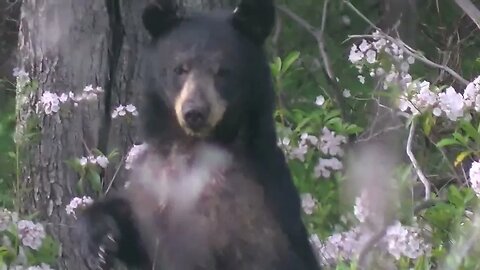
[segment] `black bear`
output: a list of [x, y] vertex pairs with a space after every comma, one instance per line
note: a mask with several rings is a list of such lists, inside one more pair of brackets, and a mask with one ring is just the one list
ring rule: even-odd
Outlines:
[[192, 270], [241, 270], [311, 270], [320, 268], [308, 239], [307, 231], [301, 219], [300, 198], [292, 180], [282, 151], [278, 148], [273, 116], [274, 94], [270, 72], [263, 45], [273, 27], [275, 11], [273, 0], [243, 0], [233, 12], [221, 12], [205, 14], [184, 14], [172, 0], [157, 0], [147, 6], [143, 12], [143, 25], [153, 39], [145, 56], [146, 67], [144, 71], [146, 82], [140, 112], [143, 135], [148, 148], [131, 172], [129, 187], [99, 200], [84, 210], [78, 218], [85, 237], [81, 239], [86, 248], [99, 254], [100, 269], [108, 269], [116, 257], [129, 266], [145, 269]]

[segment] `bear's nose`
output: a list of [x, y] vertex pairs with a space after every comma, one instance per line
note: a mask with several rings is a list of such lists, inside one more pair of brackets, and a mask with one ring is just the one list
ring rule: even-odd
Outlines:
[[208, 108], [204, 107], [188, 107], [183, 110], [184, 119], [189, 128], [195, 131], [197, 131], [201, 129], [206, 125], [206, 121], [208, 116]]

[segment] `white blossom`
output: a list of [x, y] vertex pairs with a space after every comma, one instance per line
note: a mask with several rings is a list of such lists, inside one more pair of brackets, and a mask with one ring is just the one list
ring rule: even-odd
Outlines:
[[317, 96], [315, 102], [316, 105], [321, 106], [324, 104], [325, 100], [325, 98], [321, 95], [319, 96]]
[[450, 86], [446, 90], [446, 92], [438, 94], [439, 101], [439, 105], [441, 110], [446, 113], [447, 116], [450, 120], [455, 121], [459, 118], [463, 116], [463, 112], [465, 104], [462, 95], [456, 92], [454, 88]]
[[291, 159], [297, 159], [303, 162], [305, 161], [305, 156], [308, 152], [308, 146], [305, 144], [301, 144], [297, 147], [293, 147], [289, 152], [289, 155]]
[[0, 232], [7, 230], [15, 221], [15, 217], [10, 211], [6, 209], [2, 209], [1, 211], [0, 209]]
[[116, 108], [114, 110], [112, 113], [112, 118], [122, 117], [127, 115], [127, 113], [132, 114], [130, 115], [137, 116], [138, 114], [138, 112], [135, 106], [131, 104], [129, 104], [125, 106], [124, 105], [120, 105]]
[[360, 249], [362, 244], [365, 240], [360, 231], [359, 228], [356, 227], [348, 231], [334, 234], [328, 237], [325, 241], [321, 241], [316, 234], [312, 235], [309, 240], [314, 249], [321, 264], [325, 266], [329, 265], [333, 265], [337, 262], [342, 261], [355, 259]]
[[130, 170], [133, 166], [139, 159], [147, 150], [148, 148], [148, 144], [144, 143], [145, 144], [133, 145], [133, 147], [132, 147], [127, 155], [125, 162], [125, 168], [128, 170]]
[[365, 55], [366, 55], [366, 61], [371, 64], [375, 63], [376, 61], [376, 57], [377, 53], [373, 50], [368, 50]]
[[43, 107], [45, 114], [50, 115], [54, 113], [57, 113], [60, 109], [60, 99], [58, 95], [49, 91], [45, 91], [40, 98], [39, 103], [40, 106]]
[[427, 244], [422, 236], [419, 228], [403, 226], [400, 222], [397, 221], [391, 226], [387, 230], [384, 239], [387, 243], [388, 252], [398, 260], [401, 256], [405, 256], [412, 259], [415, 259], [425, 254], [429, 253], [431, 249], [431, 245]]
[[72, 215], [76, 218], [76, 214], [75, 209], [79, 208], [83, 208], [93, 203], [93, 199], [91, 197], [87, 196], [83, 196], [82, 198], [77, 197], [73, 198], [70, 202], [66, 207], [66, 211], [68, 215]]
[[469, 171], [469, 179], [471, 187], [474, 191], [476, 194], [476, 195], [480, 197], [480, 162], [476, 161], [474, 161], [471, 166], [470, 170]]
[[107, 157], [103, 155], [101, 155], [96, 157], [96, 163], [101, 167], [105, 169], [105, 167], [106, 169], [109, 163], [109, 161]]
[[42, 225], [38, 223], [36, 224], [31, 221], [27, 220], [20, 220], [17, 225], [18, 233], [23, 245], [31, 248], [35, 250], [39, 249], [41, 245], [43, 240], [46, 236], [44, 229]]
[[31, 266], [26, 269], [28, 270], [53, 270], [53, 268], [51, 268], [48, 264], [42, 263], [39, 265], [35, 266]]
[[307, 215], [312, 215], [315, 208], [318, 203], [318, 201], [313, 197], [311, 193], [305, 193], [301, 195], [301, 204], [304, 211]]
[[344, 97], [347, 98], [351, 97], [351, 93], [350, 90], [346, 89], [344, 89], [343, 94]]
[[341, 161], [334, 157], [332, 158], [325, 158], [327, 159], [321, 158], [318, 161], [318, 162], [314, 168], [314, 176], [317, 178], [323, 177], [328, 179], [331, 175], [331, 171], [337, 171], [343, 169], [343, 165]]
[[320, 150], [325, 154], [329, 154], [333, 156], [342, 156], [344, 152], [342, 148], [340, 147], [342, 143], [346, 143], [346, 137], [342, 135], [335, 135], [335, 132], [329, 130], [328, 128], [324, 127], [323, 130], [321, 138], [320, 136], [319, 145], [319, 150]]
[[365, 83], [365, 77], [361, 75], [358, 75], [357, 77], [360, 83], [363, 84]]
[[361, 52], [355, 44], [351, 47], [351, 48], [349, 56], [349, 61], [353, 63], [354, 64], [356, 64], [362, 60], [364, 56], [363, 52]]

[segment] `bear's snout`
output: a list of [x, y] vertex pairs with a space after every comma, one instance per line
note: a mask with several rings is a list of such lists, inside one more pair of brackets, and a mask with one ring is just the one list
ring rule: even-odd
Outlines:
[[226, 107], [226, 103], [218, 93], [212, 77], [195, 71], [194, 71], [189, 74], [184, 83], [182, 88], [175, 101], [175, 112], [180, 126], [185, 130], [188, 135], [204, 137], [209, 135], [209, 132], [222, 120]]
[[196, 104], [185, 104], [182, 109], [182, 114], [188, 128], [195, 132], [199, 132], [207, 126], [207, 120], [210, 113], [210, 109], [208, 105], [202, 104], [204, 105]]

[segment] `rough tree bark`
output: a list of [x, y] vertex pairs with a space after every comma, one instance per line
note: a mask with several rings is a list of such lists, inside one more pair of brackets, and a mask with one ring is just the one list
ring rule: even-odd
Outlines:
[[[111, 111], [119, 104], [135, 103], [143, 78], [138, 69], [143, 45], [148, 38], [141, 24], [141, 11], [147, 0], [126, 1], [116, 0], [85, 0], [81, 1], [35, 0], [24, 0], [22, 6], [18, 46], [19, 54], [19, 66], [24, 68], [30, 75], [33, 80], [38, 80], [38, 89], [32, 92], [17, 91], [17, 141], [20, 145], [21, 175], [21, 184], [26, 190], [22, 195], [22, 213], [38, 213], [41, 220], [47, 222], [46, 230], [61, 242], [61, 258], [56, 265], [56, 269], [90, 269], [79, 255], [75, 245], [72, 241], [71, 226], [74, 220], [66, 215], [65, 207], [73, 197], [80, 195], [75, 188], [79, 177], [64, 161], [87, 155], [87, 148], [97, 148], [108, 154], [113, 148], [117, 148], [123, 156], [136, 138], [135, 127], [120, 121], [111, 121]], [[84, 87], [90, 84], [101, 86], [104, 90], [98, 101], [76, 107], [68, 105], [65, 109], [71, 112], [51, 115], [47, 115], [37, 112], [36, 107], [43, 92], [48, 91], [56, 93], [81, 92]], [[232, 1], [210, 0], [179, 0], [184, 6], [205, 9], [226, 5]], [[111, 180], [115, 167], [104, 174], [104, 181]], [[32, 133], [38, 134], [32, 137]]]

